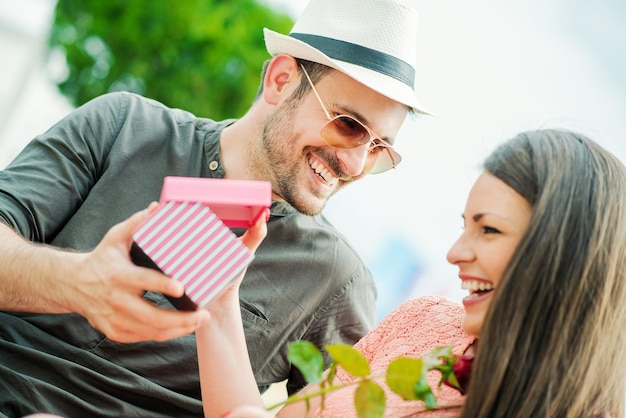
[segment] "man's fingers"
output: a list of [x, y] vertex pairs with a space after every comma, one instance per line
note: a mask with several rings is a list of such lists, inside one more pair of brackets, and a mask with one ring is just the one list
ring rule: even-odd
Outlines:
[[182, 296], [184, 292], [184, 288], [183, 284], [171, 278], [159, 271], [147, 267], [133, 266], [126, 274], [117, 276], [111, 279], [116, 281], [115, 286], [124, 287], [128, 289], [132, 289], [133, 293], [138, 294], [143, 291], [151, 291], [174, 297], [178, 297]]
[[[111, 291], [108, 298], [109, 313], [104, 315], [85, 315], [93, 326], [113, 340], [124, 343], [148, 340], [162, 341], [191, 334], [201, 325], [210, 319], [210, 312], [202, 308], [192, 312], [187, 312], [161, 308], [144, 299], [142, 295], [144, 291], [151, 291], [178, 298], [184, 294], [184, 286], [179, 282], [156, 270], [118, 262], [118, 271], [106, 277]], [[96, 251], [100, 262], [121, 256], [130, 260], [129, 250], [134, 230], [159, 206], [154, 202], [146, 209], [135, 214], [111, 228]], [[243, 234], [240, 241], [251, 251], [255, 251], [267, 234], [267, 224], [269, 211]], [[107, 311], [106, 307], [99, 311]]]
[[110, 339], [125, 343], [149, 340], [162, 341], [191, 334], [200, 326], [210, 320], [210, 313], [205, 310], [200, 310], [188, 312], [160, 308], [147, 301], [143, 300], [138, 304], [130, 299], [127, 305], [135, 305], [131, 307], [121, 308], [115, 318], [111, 318], [111, 328], [107, 334]]

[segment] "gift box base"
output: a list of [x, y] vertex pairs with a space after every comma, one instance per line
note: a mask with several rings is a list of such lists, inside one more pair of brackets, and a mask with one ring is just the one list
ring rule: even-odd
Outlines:
[[[150, 257], [146, 255], [140, 247], [134, 242], [133, 242], [131, 247], [130, 254], [132, 262], [139, 266], [154, 269], [162, 273], [163, 272], [153, 261]], [[184, 293], [182, 297], [176, 298], [168, 295], [164, 295], [176, 309], [186, 311], [193, 311], [197, 310], [197, 305]]]

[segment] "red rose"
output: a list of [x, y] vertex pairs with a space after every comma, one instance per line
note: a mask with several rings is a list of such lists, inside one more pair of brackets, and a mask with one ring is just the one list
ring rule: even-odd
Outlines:
[[452, 367], [452, 370], [460, 387], [456, 387], [448, 382], [447, 379], [444, 383], [448, 386], [452, 387], [460, 391], [463, 396], [466, 392], [470, 382], [472, 367], [474, 356], [473, 354], [468, 354], [468, 352], [474, 343], [467, 347], [463, 354], [459, 357], [457, 359]]
[[456, 378], [460, 386], [460, 393], [465, 394], [470, 382], [472, 366], [474, 358], [474, 355], [467, 355], [463, 354], [455, 363], [453, 367], [453, 371]]

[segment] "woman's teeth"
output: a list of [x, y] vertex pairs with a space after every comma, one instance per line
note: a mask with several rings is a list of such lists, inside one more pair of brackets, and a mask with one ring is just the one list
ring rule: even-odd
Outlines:
[[470, 281], [464, 280], [466, 281], [462, 281], [461, 288], [465, 290], [469, 290], [471, 294], [472, 293], [479, 292], [484, 292], [489, 291], [494, 289], [493, 285], [490, 283], [479, 281]]

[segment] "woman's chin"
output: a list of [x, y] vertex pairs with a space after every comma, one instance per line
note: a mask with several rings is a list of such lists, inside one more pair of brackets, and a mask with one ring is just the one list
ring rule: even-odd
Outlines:
[[463, 304], [465, 311], [465, 316], [462, 323], [462, 329], [468, 334], [477, 337], [479, 336], [483, 323], [493, 295], [493, 291], [489, 291], [478, 295], [477, 294], [471, 295], [463, 299]]
[[462, 322], [462, 328], [467, 334], [478, 338], [481, 330], [484, 319], [484, 313], [480, 314], [469, 314], [467, 312]]

